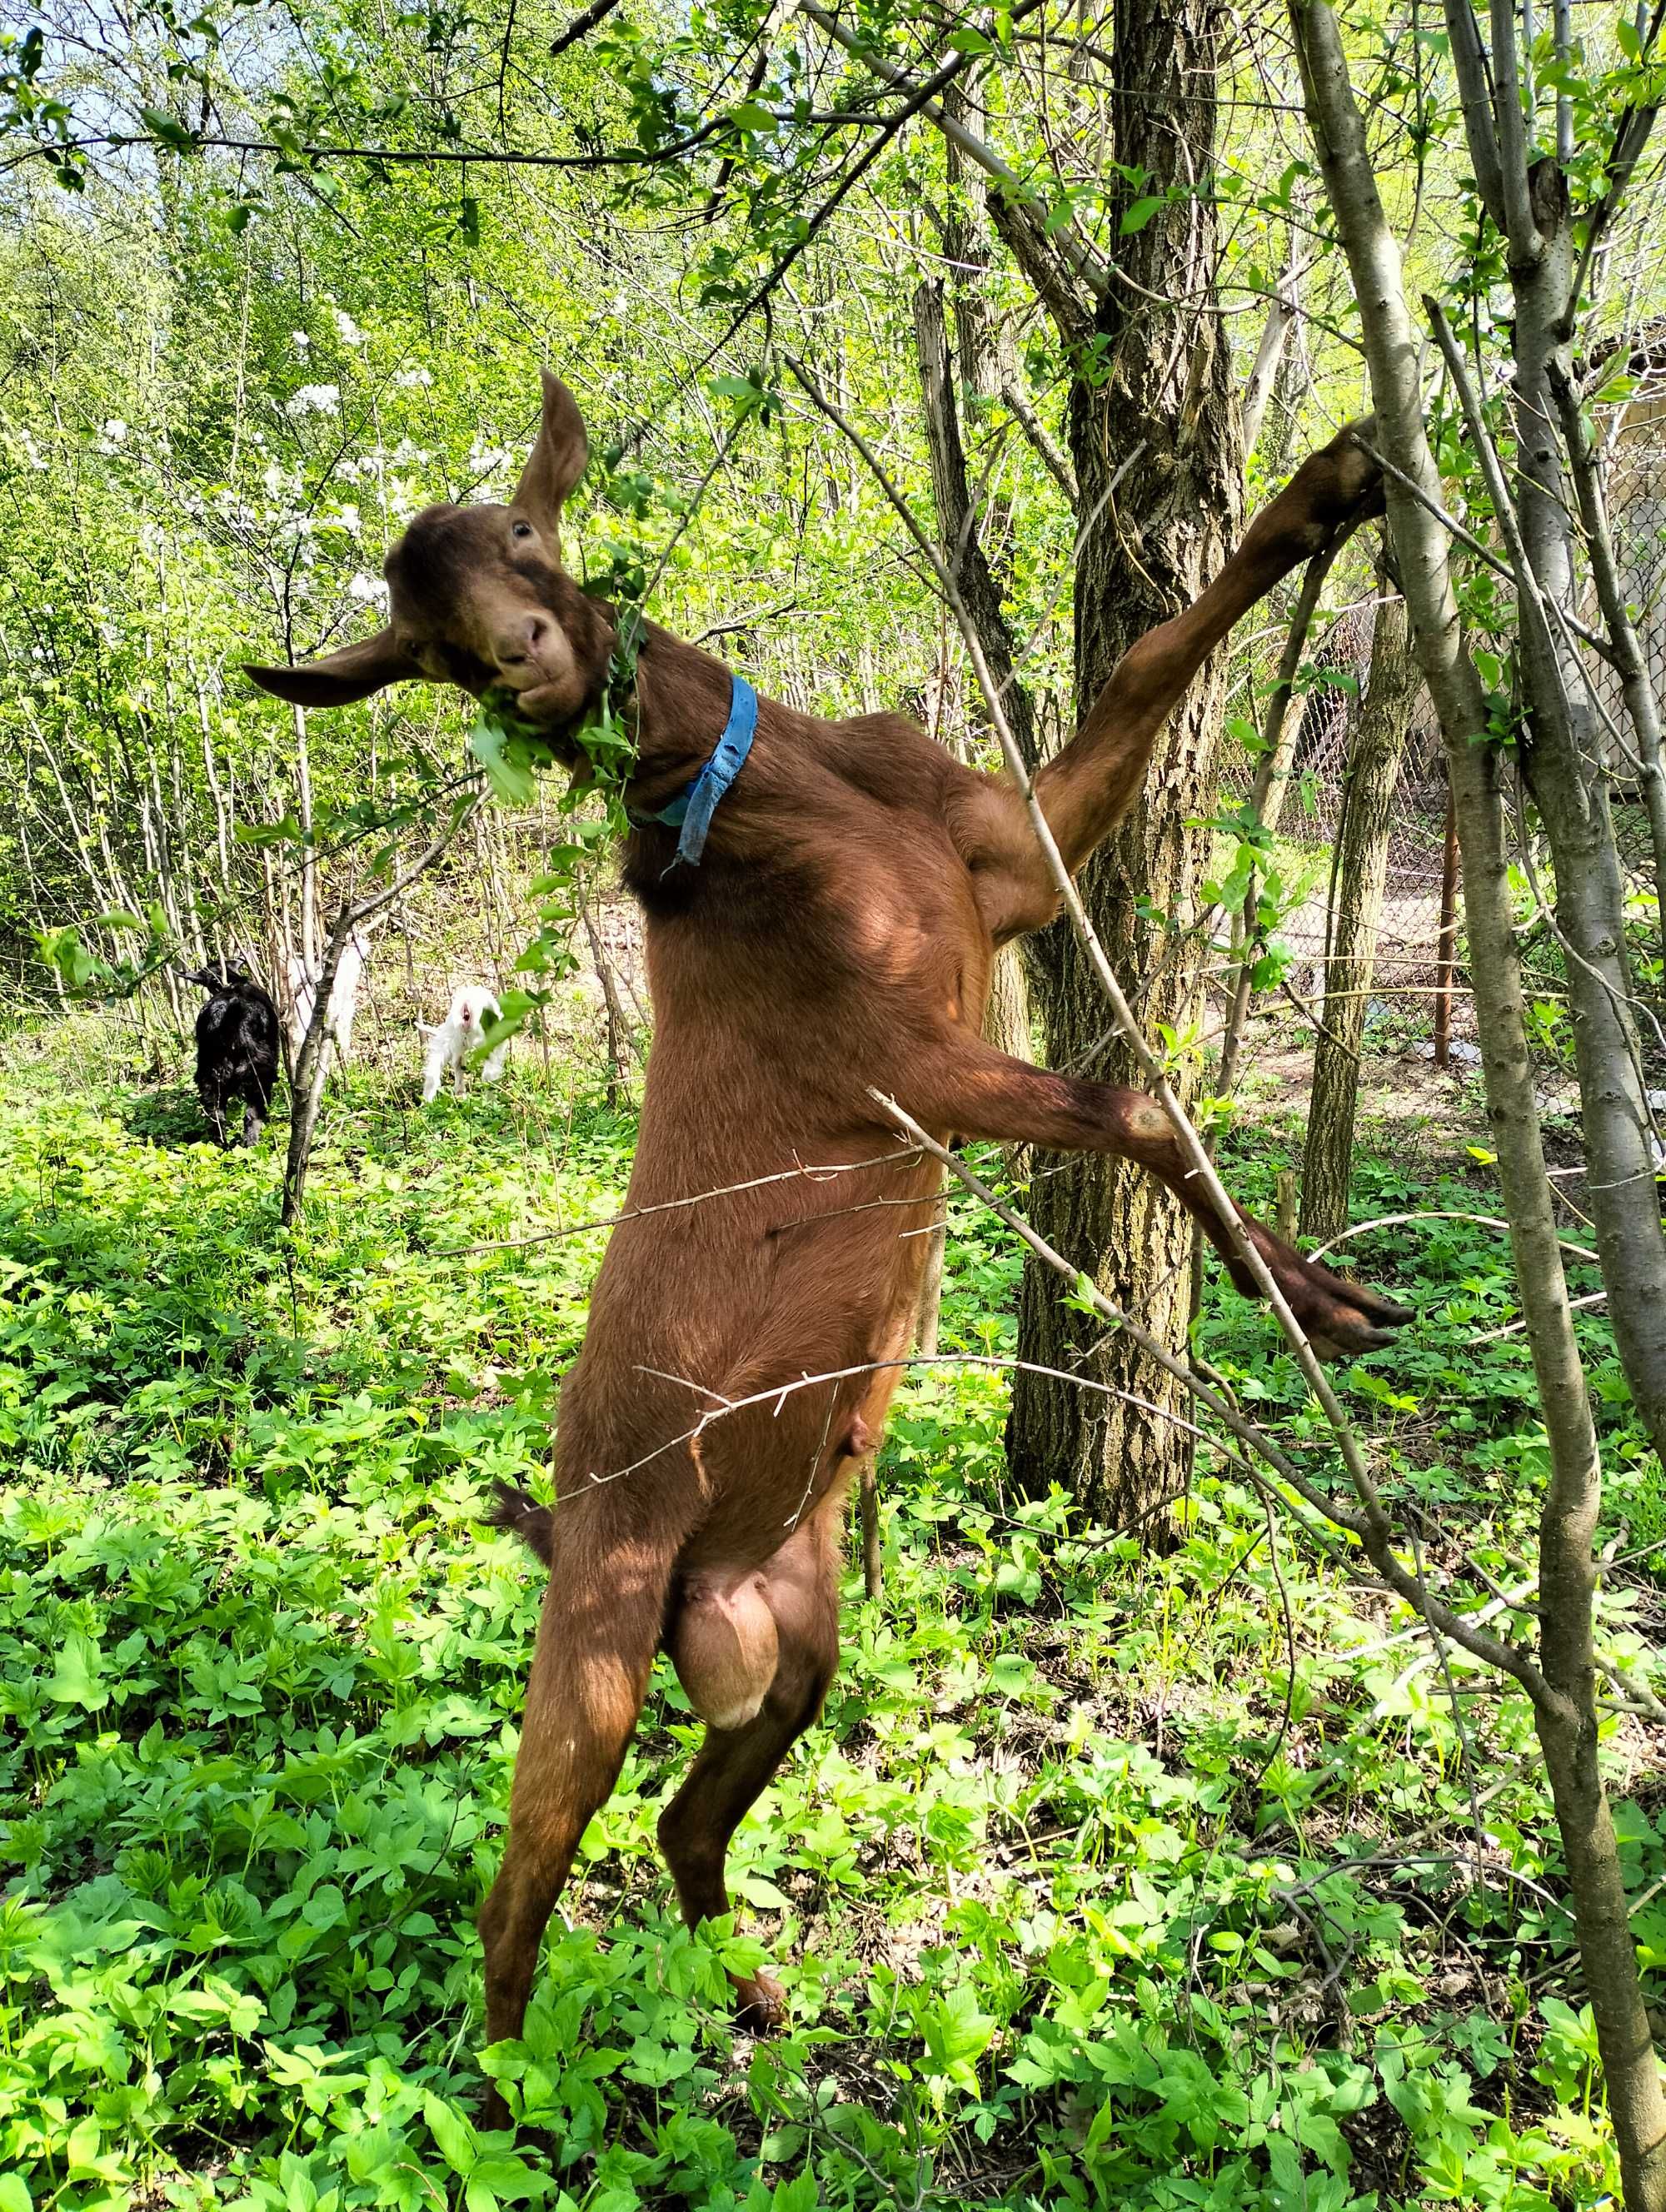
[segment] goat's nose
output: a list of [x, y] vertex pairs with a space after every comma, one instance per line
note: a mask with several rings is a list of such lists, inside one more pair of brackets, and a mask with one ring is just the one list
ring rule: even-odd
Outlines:
[[535, 612], [527, 615], [509, 627], [496, 642], [496, 656], [500, 667], [505, 669], [523, 665], [538, 655], [549, 638], [551, 626], [549, 617]]

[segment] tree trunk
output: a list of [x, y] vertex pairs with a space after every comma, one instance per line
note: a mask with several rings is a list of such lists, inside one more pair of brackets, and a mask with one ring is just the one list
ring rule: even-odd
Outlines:
[[607, 1073], [605, 1087], [605, 1103], [611, 1111], [629, 1099], [624, 1046], [629, 1029], [611, 960], [587, 901], [580, 901], [580, 912], [593, 962], [604, 999]]
[[918, 1299], [915, 1349], [924, 1358], [935, 1358], [939, 1348], [943, 1279], [945, 1255], [947, 1217], [946, 1197], [940, 1197], [927, 1242], [927, 1258]]
[[[1459, 620], [1444, 538], [1428, 509], [1439, 510], [1441, 487], [1426, 439], [1416, 342], [1405, 309], [1400, 254], [1387, 228], [1335, 14], [1322, 0], [1289, 0], [1314, 142], [1359, 302], [1381, 449], [1423, 501], [1392, 479], [1386, 487], [1388, 516], [1421, 666], [1442, 725], [1460, 842], [1471, 968], [1488, 1114], [1551, 1466], [1540, 1523], [1540, 1632], [1546, 1694], [1535, 1696], [1535, 1719], [1555, 1802], [1584, 1970], [1616, 2133], [1627, 2212], [1666, 2212], [1666, 2108], [1629, 1929], [1627, 1899], [1597, 1759], [1592, 1641], [1593, 1540], [1600, 1503], [1601, 1469], [1586, 1383], [1572, 1322], [1560, 1239], [1538, 1124], [1510, 889], [1499, 745], [1487, 741], [1487, 703]], [[1459, 68], [1467, 73], [1466, 113], [1484, 110], [1489, 92], [1468, 5], [1449, 11]], [[1499, 87], [1501, 112], [1517, 99], [1511, 51]], [[1485, 140], [1471, 149], [1478, 179], [1488, 167]]]
[[1403, 599], [1386, 597], [1387, 579], [1379, 566], [1368, 691], [1357, 727], [1343, 788], [1322, 1034], [1316, 1043], [1302, 1178], [1300, 1233], [1324, 1243], [1347, 1224], [1362, 1036], [1374, 969], [1395, 793], [1420, 684]]
[[[1112, 204], [1112, 232], [1123, 204], [1179, 187], [1178, 198], [1118, 242], [1118, 264], [1140, 290], [1115, 284], [1096, 302], [1091, 320], [1101, 378], [1078, 377], [1070, 394], [1070, 437], [1083, 516], [1093, 518], [1078, 564], [1075, 601], [1077, 701], [1085, 708], [1134, 640], [1192, 600], [1223, 562], [1237, 528], [1242, 495], [1241, 439], [1231, 351], [1219, 319], [1183, 303], [1211, 301], [1218, 241], [1213, 203], [1190, 188], [1212, 168], [1216, 74], [1227, 21], [1207, 0], [1117, 0], [1115, 39], [1113, 107], [1118, 165], [1147, 175], [1137, 191], [1123, 180]], [[1104, 1328], [1062, 1305], [1051, 1269], [1028, 1259], [1020, 1302], [1020, 1357], [1042, 1366], [1080, 1370], [1128, 1395], [1116, 1398], [1024, 1371], [1016, 1376], [1006, 1446], [1015, 1483], [1031, 1496], [1057, 1482], [1110, 1521], [1129, 1519], [1176, 1489], [1184, 1466], [1183, 1433], [1164, 1414], [1178, 1407], [1178, 1383], [1123, 1336], [1090, 1353]], [[1162, 1023], [1184, 1036], [1203, 1012], [1199, 959], [1169, 933], [1191, 917], [1208, 854], [1208, 836], [1192, 823], [1211, 809], [1223, 693], [1219, 671], [1210, 671], [1177, 711], [1158, 770], [1122, 827], [1081, 872], [1082, 899], [1148, 1036]], [[1032, 1187], [1030, 1212], [1038, 1231], [1171, 1348], [1183, 1346], [1189, 1300], [1190, 1218], [1156, 1181], [1122, 1162], [1073, 1158]], [[1106, 1040], [1106, 1002], [1071, 931], [1058, 923], [1035, 941], [1031, 984], [1051, 1065], [1076, 1066], [1112, 1084], [1140, 1079], [1126, 1045]], [[1193, 1082], [1177, 1070], [1183, 1097]]]
[[[1551, 623], [1532, 621], [1523, 607], [1520, 649], [1529, 676], [1532, 742], [1523, 764], [1547, 832], [1555, 877], [1555, 922], [1563, 942], [1583, 1119], [1591, 1174], [1587, 1188], [1619, 1353], [1640, 1418], [1658, 1455], [1666, 1459], [1666, 1257], [1625, 933], [1626, 884], [1614, 840], [1601, 734], [1573, 640]], [[1556, 380], [1570, 386], [1573, 223], [1566, 182], [1553, 161], [1542, 161], [1532, 170], [1531, 209], [1543, 249], [1531, 269], [1512, 258], [1517, 453], [1521, 538], [1544, 601], [1573, 612], [1578, 594], [1570, 498], [1557, 432]]]
[[923, 410], [930, 460], [939, 552], [967, 608], [988, 667], [1000, 688], [1001, 704], [1027, 763], [1035, 759], [1034, 713], [1030, 694], [1017, 678], [1014, 645], [1002, 606], [1004, 577], [996, 572], [986, 553], [980, 515], [970, 481], [950, 362], [943, 283], [930, 278], [916, 288], [913, 304]]
[[[1032, 700], [1015, 673], [1016, 653], [1002, 603], [1009, 579], [998, 538], [994, 562], [986, 550], [985, 518], [977, 508], [970, 478], [951, 364], [943, 283], [934, 278], [919, 285], [913, 303], [922, 401], [941, 556], [965, 603], [989, 668], [1001, 686], [1001, 704], [1027, 763], [1036, 763], [1037, 742]], [[1029, 996], [1020, 950], [1015, 944], [998, 952], [992, 974], [983, 1032], [991, 1042], [1016, 1057], [1031, 1058]], [[994, 390], [998, 368], [982, 296], [957, 290], [957, 321], [964, 386], [985, 398]], [[948, 234], [964, 253], [973, 250], [964, 216]]]
[[998, 951], [992, 971], [983, 1023], [983, 1035], [987, 1042], [1012, 1057], [1033, 1060], [1030, 989], [1019, 946], [1012, 944]]

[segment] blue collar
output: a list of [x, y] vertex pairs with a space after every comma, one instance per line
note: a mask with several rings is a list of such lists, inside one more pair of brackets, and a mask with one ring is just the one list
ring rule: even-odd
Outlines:
[[637, 828], [655, 823], [681, 829], [673, 866], [679, 862], [698, 866], [714, 813], [748, 757], [757, 729], [757, 695], [743, 677], [731, 674], [732, 693], [727, 720], [716, 747], [691, 782], [656, 812], [644, 817], [632, 812], [629, 817]]

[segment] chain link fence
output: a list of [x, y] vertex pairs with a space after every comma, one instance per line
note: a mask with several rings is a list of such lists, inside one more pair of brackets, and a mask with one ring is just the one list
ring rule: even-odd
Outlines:
[[[1365, 1031], [1374, 1044], [1462, 1064], [1475, 1056], [1464, 976], [1444, 948], [1461, 949], [1462, 897], [1439, 730], [1431, 704], [1420, 688], [1412, 712], [1391, 808], [1375, 970]], [[1290, 776], [1275, 827], [1280, 873], [1293, 901], [1274, 933], [1292, 956], [1288, 979], [1295, 996], [1317, 1015], [1323, 1000], [1337, 890], [1335, 869], [1356, 736], [1369, 685], [1376, 602], [1370, 599], [1346, 611], [1315, 647], [1292, 712]], [[1237, 805], [1248, 798], [1253, 771], [1246, 766], [1227, 779], [1227, 798]]]
[[[1428, 697], [1419, 690], [1393, 802], [1380, 933], [1366, 1034], [1378, 1047], [1444, 1062], [1478, 1065], [1462, 955], [1462, 904], [1439, 732]], [[1335, 896], [1335, 863], [1362, 704], [1369, 690], [1375, 604], [1348, 608], [1312, 651], [1304, 694], [1295, 702], [1291, 780], [1276, 827], [1282, 872], [1297, 896], [1276, 933], [1293, 954], [1291, 984], [1316, 1013], [1322, 1000]], [[1606, 495], [1623, 595], [1633, 608], [1657, 697], [1666, 702], [1666, 357], [1622, 405], [1599, 420]], [[1621, 859], [1639, 883], [1651, 885], [1653, 860], [1633, 736], [1615, 669], [1595, 653], [1586, 654]], [[1578, 1103], [1565, 1024], [1544, 1023], [1535, 1040], [1541, 1111], [1572, 1120]], [[1529, 998], [1538, 985], [1547, 1004], [1560, 997], [1560, 957], [1549, 924], [1528, 922], [1523, 946]], [[1226, 779], [1225, 798], [1236, 805], [1248, 796], [1251, 772], [1245, 767]], [[1545, 897], [1553, 893], [1547, 857], [1535, 841], [1533, 872]], [[1510, 834], [1519, 850], [1532, 831], [1515, 818]], [[1453, 966], [1443, 956], [1447, 940], [1456, 957]]]

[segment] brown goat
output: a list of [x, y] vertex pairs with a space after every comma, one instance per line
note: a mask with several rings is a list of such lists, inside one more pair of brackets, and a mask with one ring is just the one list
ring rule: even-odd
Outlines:
[[[626, 840], [623, 877], [644, 907], [656, 1026], [627, 1208], [593, 1287], [587, 1336], [560, 1396], [558, 1510], [512, 1498], [508, 1511], [549, 1566], [502, 1869], [481, 1912], [489, 2040], [520, 2033], [544, 1932], [587, 1821], [613, 1788], [660, 1650], [665, 1649], [708, 1733], [659, 1832], [690, 1925], [728, 1911], [723, 1867], [730, 1836], [820, 1706], [836, 1665], [841, 1508], [849, 1474], [879, 1436], [912, 1322], [940, 1168], [897, 1142], [871, 1085], [933, 1133], [1134, 1158], [1173, 1188], [1252, 1295], [1224, 1224], [1194, 1188], [1165, 1115], [1143, 1093], [1043, 1071], [992, 1050], [979, 1033], [994, 949], [1054, 918], [1059, 901], [1019, 799], [1007, 781], [970, 770], [900, 714], [824, 720], [763, 700], [751, 754], [716, 811], [699, 865], [676, 862], [677, 832], [651, 820]], [[561, 566], [560, 509], [587, 465], [586, 433], [572, 394], [546, 374], [541, 433], [510, 505], [429, 507], [388, 555], [391, 624], [376, 637], [300, 667], [249, 671], [264, 687], [307, 708], [346, 703], [402, 678], [512, 689], [560, 762], [580, 763], [575, 733], [604, 690], [616, 641], [611, 608], [581, 591]], [[1039, 773], [1037, 791], [1067, 867], [1078, 869], [1133, 800], [1164, 718], [1237, 618], [1347, 520], [1382, 506], [1374, 469], [1345, 433], [1306, 462], [1199, 600], [1129, 650], [1070, 742]], [[632, 814], [650, 817], [690, 783], [726, 728], [733, 680], [719, 660], [648, 624], [635, 670]], [[1407, 1314], [1250, 1224], [1255, 1241], [1308, 1332], [1332, 1349], [1373, 1349]], [[738, 2006], [759, 2026], [781, 2017], [782, 1992], [763, 1972], [737, 1979]]]

